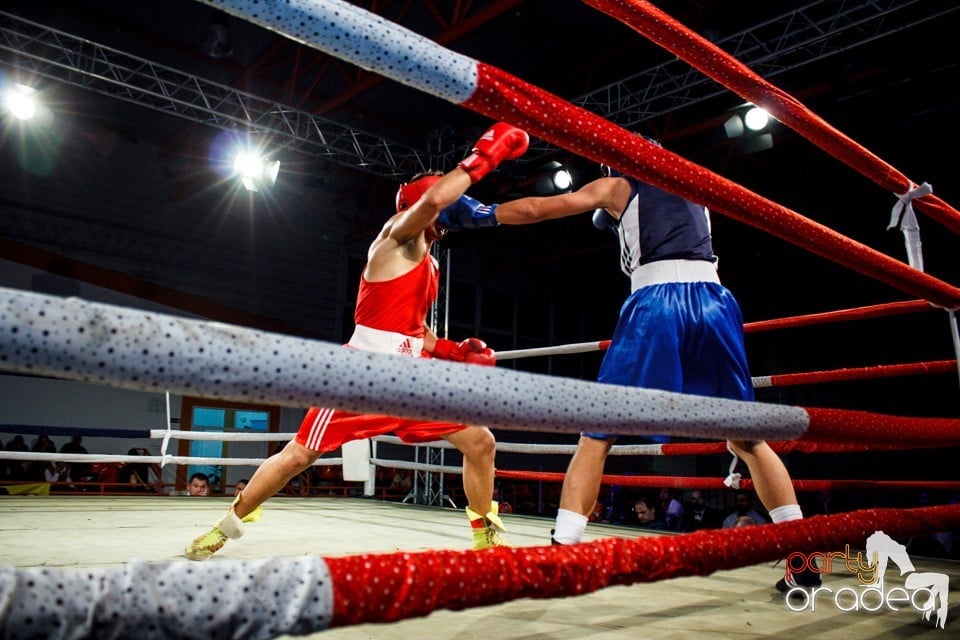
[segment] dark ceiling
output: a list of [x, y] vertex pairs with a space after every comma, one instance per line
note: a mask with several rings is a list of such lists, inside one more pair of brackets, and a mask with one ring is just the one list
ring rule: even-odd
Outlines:
[[[650, 101], [651, 112], [619, 111], [599, 97], [604, 86], [644, 94], [645, 72], [676, 59], [626, 26], [583, 3], [570, 0], [365, 0], [354, 2], [462, 54], [487, 62], [568, 100], [584, 102], [610, 119], [660, 139], [666, 148], [878, 250], [904, 260], [903, 241], [898, 232], [885, 229], [895, 198], [781, 125], [774, 127], [773, 148], [751, 154], [725, 137], [721, 124], [743, 100], [708, 81], [697, 100], [680, 94], [669, 101]], [[753, 67], [835, 126], [917, 182], [928, 181], [947, 203], [960, 203], [952, 153], [960, 141], [956, 124], [960, 15], [953, 2], [795, 2], [695, 0], [657, 0], [654, 5], [729, 51], [738, 46], [758, 60]], [[6, 0], [0, 11], [114, 50], [301, 111], [398, 146], [428, 153], [461, 152], [489, 123], [483, 116], [356, 67], [192, 0], [110, 1], [106, 0]], [[906, 299], [906, 295], [875, 283], [746, 226], [714, 216], [714, 237], [724, 279], [741, 301], [747, 321]], [[594, 280], [588, 302], [615, 310], [627, 287], [617, 271], [613, 237], [593, 230], [588, 220], [572, 219], [535, 227], [451, 238], [449, 246], [470, 251], [463, 263], [519, 284], [563, 290], [572, 279]], [[125, 140], [150, 142], [164, 155], [201, 162], [207, 155], [204, 145], [216, 127], [153, 108], [115, 88], [84, 87], [48, 78], [43, 81], [87, 120]], [[398, 179], [389, 172], [340, 161], [336, 153], [292, 148], [283, 166], [311, 184], [338, 188], [354, 213], [341, 217], [340, 241], [366, 244], [380, 225]], [[478, 198], [497, 199], [523, 192], [518, 186], [547, 159], [570, 164], [579, 184], [596, 176], [596, 166], [535, 139], [534, 151], [475, 188]], [[927, 271], [949, 282], [960, 283], [956, 236], [921, 215]], [[803, 7], [798, 22], [853, 7], [852, 26], [841, 43], [829, 28], [818, 37], [778, 18]], [[735, 34], [752, 34], [768, 45], [794, 28], [809, 39], [780, 56], [768, 55]], [[222, 24], [230, 40], [219, 56], [209, 55], [210, 24]], [[0, 70], [12, 71], [18, 55], [8, 48], [0, 59]], [[181, 180], [184, 193], [202, 186]], [[888, 18], [866, 20], [890, 7]]]

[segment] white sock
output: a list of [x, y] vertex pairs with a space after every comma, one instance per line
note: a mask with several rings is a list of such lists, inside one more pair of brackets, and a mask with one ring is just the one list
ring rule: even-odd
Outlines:
[[556, 519], [555, 530], [553, 534], [553, 539], [560, 544], [575, 544], [580, 542], [588, 521], [587, 517], [581, 514], [564, 509], [559, 509]]
[[769, 511], [769, 514], [773, 523], [784, 522], [803, 519], [801, 508], [798, 504], [790, 504], [775, 508]]

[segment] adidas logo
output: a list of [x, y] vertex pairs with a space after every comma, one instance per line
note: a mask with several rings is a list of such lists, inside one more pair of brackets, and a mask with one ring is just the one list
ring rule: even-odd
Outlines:
[[413, 353], [412, 347], [409, 338], [406, 338], [397, 348], [397, 352], [401, 354], [408, 355], [412, 355]]

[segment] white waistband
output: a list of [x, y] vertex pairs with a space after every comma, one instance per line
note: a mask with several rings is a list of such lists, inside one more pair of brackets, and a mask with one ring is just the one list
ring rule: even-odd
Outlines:
[[659, 284], [670, 283], [709, 282], [720, 283], [715, 264], [702, 260], [661, 260], [642, 265], [631, 273], [631, 290], [635, 291], [643, 287]]
[[382, 353], [395, 354], [420, 357], [424, 342], [423, 338], [412, 337], [398, 332], [380, 330], [360, 325], [356, 325], [353, 333], [346, 346], [361, 350]]

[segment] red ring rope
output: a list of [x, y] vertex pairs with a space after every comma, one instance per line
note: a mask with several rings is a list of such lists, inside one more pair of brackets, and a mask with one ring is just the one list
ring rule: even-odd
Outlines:
[[839, 550], [848, 545], [861, 549], [867, 537], [880, 530], [895, 538], [960, 528], [960, 504], [904, 510], [870, 509], [776, 524], [632, 539], [608, 538], [578, 545], [513, 548], [500, 547], [479, 551], [433, 551], [422, 553], [363, 554], [326, 559], [333, 583], [334, 609], [331, 626], [386, 622], [427, 615], [439, 609], [459, 610], [525, 598], [554, 598], [589, 593], [605, 587], [711, 573], [784, 558], [790, 553]]

